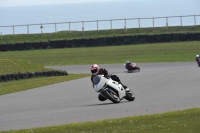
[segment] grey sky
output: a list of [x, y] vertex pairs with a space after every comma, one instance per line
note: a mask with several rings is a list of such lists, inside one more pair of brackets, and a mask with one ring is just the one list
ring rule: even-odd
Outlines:
[[98, 2], [113, 1], [120, 1], [118, 0], [0, 0], [0, 7], [16, 6], [20, 6], [35, 5], [40, 5], [55, 4], [61, 4], [72, 3], [76, 3], [91, 2]]

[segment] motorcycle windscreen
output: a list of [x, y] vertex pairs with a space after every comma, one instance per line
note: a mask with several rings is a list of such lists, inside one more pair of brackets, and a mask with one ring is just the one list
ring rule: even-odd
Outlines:
[[106, 84], [107, 80], [107, 79], [102, 76], [102, 75], [98, 75], [94, 77], [93, 78], [94, 87], [95, 91], [97, 91], [98, 92], [102, 90]]
[[99, 75], [95, 75], [97, 76], [93, 77], [93, 81], [94, 85], [96, 85], [100, 82], [101, 78], [101, 76]]

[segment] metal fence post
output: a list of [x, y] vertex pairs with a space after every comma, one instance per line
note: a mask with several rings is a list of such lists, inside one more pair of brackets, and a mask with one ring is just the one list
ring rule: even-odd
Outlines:
[[98, 30], [98, 19], [97, 21], [97, 32]]
[[180, 16], [181, 28], [182, 26], [182, 16]]
[[110, 20], [111, 32], [112, 30], [112, 20]]
[[70, 25], [70, 21], [69, 24], [69, 31], [71, 34]]
[[13, 36], [14, 34], [14, 24], [13, 26]]
[[40, 27], [41, 31], [41, 36], [43, 33], [43, 28], [42, 23]]
[[152, 20], [153, 20], [153, 29], [154, 27], [154, 16]]
[[138, 24], [140, 30], [140, 18], [138, 18]]
[[126, 30], [126, 18], [124, 21], [124, 33]]
[[57, 27], [55, 22], [55, 32], [57, 35]]
[[82, 21], [82, 36], [84, 33], [84, 21]]
[[196, 15], [194, 15], [194, 24], [196, 27]]
[[29, 25], [27, 25], [27, 33], [29, 36]]
[[166, 17], [166, 30], [168, 30], [168, 17]]

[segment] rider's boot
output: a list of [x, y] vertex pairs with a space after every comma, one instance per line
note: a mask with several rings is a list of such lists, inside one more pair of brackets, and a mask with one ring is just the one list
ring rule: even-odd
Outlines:
[[128, 87], [120, 82], [119, 82], [123, 87], [127, 93], [128, 91], [129, 93], [130, 89]]
[[128, 87], [124, 85], [124, 86], [126, 93], [131, 93], [129, 88]]

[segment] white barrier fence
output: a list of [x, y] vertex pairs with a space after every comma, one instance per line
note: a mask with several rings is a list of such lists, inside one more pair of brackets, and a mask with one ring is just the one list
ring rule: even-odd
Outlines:
[[18, 25], [0, 26], [0, 36], [8, 34], [23, 34], [52, 33], [56, 33], [60, 31], [70, 31], [68, 32], [75, 31], [80, 31], [85, 32], [83, 31], [97, 30], [95, 31], [102, 30], [124, 29], [131, 28], [145, 28], [149, 27], [154, 28], [154, 27], [183, 26], [193, 26], [200, 25], [200, 15], [188, 15], [186, 16], [171, 16], [163, 17], [143, 18], [133, 18], [117, 19], [103, 20], [83, 21], [66, 22], [54, 23], [46, 23], [36, 24]]

